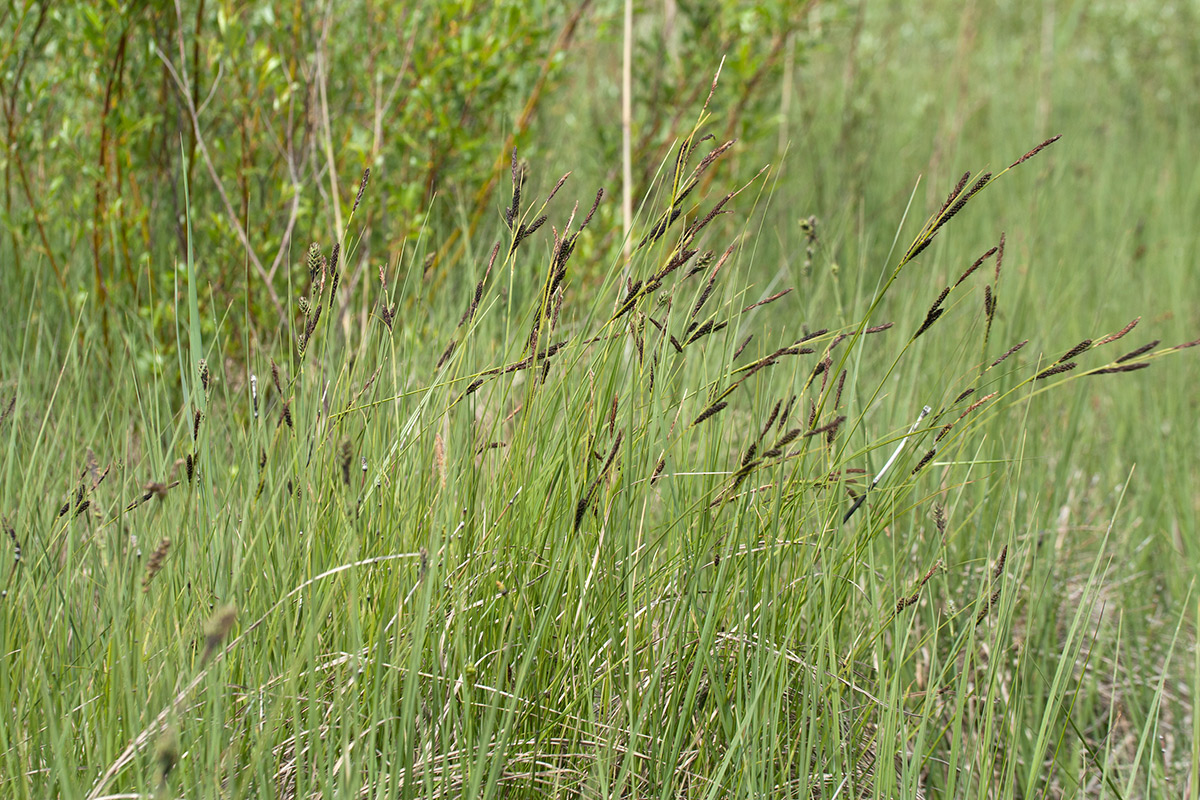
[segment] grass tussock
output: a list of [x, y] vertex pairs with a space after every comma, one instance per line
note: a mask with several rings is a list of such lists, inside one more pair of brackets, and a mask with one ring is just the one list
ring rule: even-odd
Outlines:
[[[997, 173], [964, 174], [852, 315], [795, 323], [792, 288], [756, 285], [753, 219], [770, 192], [766, 168], [742, 183], [727, 165], [735, 142], [708, 138], [705, 116], [664, 163], [625, 254], [594, 264], [605, 222], [604, 193], [561, 179], [541, 198], [538, 172], [512, 155], [501, 227], [461, 265], [460, 293], [429, 303], [426, 263], [408, 253], [372, 281], [353, 283], [354, 229], [306, 252], [306, 276], [277, 336], [247, 346], [248, 361], [224, 367], [227, 344], [192, 318], [178, 353], [203, 353], [169, 385], [117, 384], [110, 401], [142, 401], [129, 433], [107, 436], [109, 468], [46, 472], [70, 493], [61, 505], [34, 502], [47, 485], [29, 485], [3, 525], [14, 553], [1, 617], [7, 662], [0, 696], [22, 724], [0, 739], [1, 789], [20, 795], [22, 785], [94, 800], [146, 791], [237, 797], [633, 797], [1034, 797], [1072, 768], [1095, 772], [1116, 796], [1138, 762], [1113, 736], [1080, 727], [1072, 710], [1081, 676], [1096, 667], [1098, 622], [1086, 611], [1103, 590], [1106, 563], [1098, 557], [1050, 614], [1059, 544], [987, 527], [1005, 482], [1021, 480], [1020, 452], [990, 461], [980, 450], [1001, 419], [1033, 413], [1041, 395], [1095, 390], [1082, 377], [1122, 380], [1195, 343], [1163, 347], [1158, 340], [1105, 361], [1101, 350], [1133, 330], [1095, 331], [1052, 362], [1024, 348], [1039, 332], [1002, 330], [1019, 344], [995, 347], [1012, 279], [1000, 284], [1007, 236], [999, 231], [953, 283], [929, 275], [922, 262], [1009, 170], [1022, 169], [1059, 138], [1049, 138]], [[1094, 704], [1092, 721], [1148, 747], [1167, 691], [1163, 682], [1133, 729], [1116, 693]], [[816, 218], [807, 219], [804, 273], [821, 270]], [[12, 450], [35, 458], [43, 440], [21, 428]], [[903, 280], [933, 305], [895, 304]], [[350, 215], [373, 202], [364, 171]], [[954, 355], [935, 369], [921, 355], [928, 346]], [[1076, 741], [1077, 764], [1062, 763], [1063, 741]], [[138, 542], [157, 542], [143, 564]], [[187, 261], [192, 288], [202, 265]], [[370, 313], [347, 312], [356, 297]]]

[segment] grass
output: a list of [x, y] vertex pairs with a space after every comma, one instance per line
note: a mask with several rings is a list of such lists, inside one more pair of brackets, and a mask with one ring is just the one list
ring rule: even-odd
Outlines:
[[[424, 251], [400, 253], [369, 283], [340, 281], [357, 250], [353, 213], [339, 242], [317, 243], [285, 326], [230, 340], [236, 309], [211, 304], [221, 267], [190, 251], [181, 258], [177, 341], [158, 342], [153, 323], [128, 313], [107, 347], [87, 307], [46, 290], [35, 271], [5, 276], [4, 310], [20, 324], [1, 339], [0, 434], [6, 440], [2, 508], [17, 561], [3, 574], [0, 782], [6, 796], [107, 798], [152, 796], [1135, 797], [1196, 794], [1195, 615], [1189, 396], [1196, 319], [1158, 314], [1171, 299], [1191, 297], [1185, 273], [1195, 242], [1183, 233], [1196, 192], [1166, 172], [1149, 200], [1140, 185], [1157, 157], [1185, 152], [1181, 133], [1159, 125], [1155, 147], [1135, 148], [1136, 125], [1097, 140], [1074, 132], [995, 182], [962, 182], [953, 152], [912, 190], [927, 150], [858, 160], [863, 143], [940, 141], [884, 87], [929, 85], [881, 71], [852, 78], [894, 128], [849, 119], [839, 154], [800, 142], [775, 172], [733, 146], [701, 169], [713, 120], [665, 155], [636, 223], [633, 261], [605, 256], [614, 218], [579, 174], [546, 202], [557, 177], [531, 157], [490, 231], [467, 239], [456, 285], [424, 280]], [[995, 94], [992, 125], [968, 126], [958, 149], [1002, 169], [1037, 142], [1016, 135], [1011, 95]], [[906, 44], [902, 24], [871, 18], [882, 51]], [[1007, 64], [997, 43], [973, 55]], [[824, 162], [825, 182], [797, 180]]]

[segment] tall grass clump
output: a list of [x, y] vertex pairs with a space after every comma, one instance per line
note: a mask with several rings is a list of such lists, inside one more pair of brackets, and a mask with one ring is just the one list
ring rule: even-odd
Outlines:
[[[371, 197], [365, 172], [339, 241], [311, 245], [282, 326], [237, 344], [202, 336], [222, 315], [195, 300], [214, 267], [191, 255], [178, 271], [189, 295], [187, 361], [176, 376], [161, 368], [152, 383], [96, 358], [96, 331], [84, 324], [66, 338], [28, 332], [6, 425], [6, 536], [16, 550], [0, 612], [1, 698], [11, 723], [0, 727], [0, 788], [12, 797], [602, 797], [1027, 797], [1094, 790], [1128, 797], [1162, 779], [1155, 741], [1167, 719], [1165, 673], [1148, 708], [1122, 708], [1133, 746], [1095, 731], [1117, 725], [1114, 705], [1078, 693], [1081, 671], [1122, 644], [1097, 640], [1093, 611], [1105, 585], [1103, 549], [1075, 588], [1078, 611], [1070, 620], [1035, 618], [1026, 611], [1049, 577], [1049, 550], [997, 507], [1022, 479], [1022, 442], [1006, 442], [1002, 459], [984, 454], [995, 419], [1034, 412], [1032, 399], [1076, 383], [1126, 380], [1193, 343], [1132, 342], [1139, 322], [1122, 320], [1047, 355], [997, 334], [1010, 277], [1002, 231], [945, 285], [922, 275], [921, 259], [992, 184], [1055, 142], [1049, 139], [995, 173], [965, 174], [888, 266], [854, 318], [832, 308], [828, 319], [796, 320], [789, 288], [756, 285], [754, 216], [772, 197], [766, 168], [723, 189], [722, 160], [736, 143], [708, 136], [704, 115], [661, 165], [626, 256], [595, 244], [603, 192], [544, 181], [514, 155], [492, 242], [465, 246], [452, 307], [425, 282], [426, 258], [407, 252], [362, 283], [345, 280], [355, 250], [354, 215]], [[880, 316], [896, 293], [920, 297], [895, 319]], [[128, 321], [127, 347], [155, 347], [149, 332]], [[924, 357], [933, 338], [952, 359]]]

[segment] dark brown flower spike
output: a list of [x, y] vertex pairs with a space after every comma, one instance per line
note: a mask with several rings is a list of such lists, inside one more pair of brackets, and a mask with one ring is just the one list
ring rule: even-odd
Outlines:
[[149, 591], [150, 584], [162, 568], [171, 546], [171, 538], [163, 537], [158, 543], [151, 555], [146, 566], [142, 584], [142, 590], [144, 594]]
[[1048, 139], [1035, 147], [1010, 165], [1010, 169], [1017, 166], [1034, 157], [1044, 149], [1057, 141], [1061, 138], [1061, 133]]
[[569, 171], [559, 179], [546, 198], [546, 203], [549, 203], [565, 183], [572, 173]]
[[847, 418], [845, 415], [840, 415], [831, 421], [817, 428], [811, 429], [803, 435], [806, 437], [811, 437], [836, 431]]
[[1148, 352], [1158, 345], [1161, 340], [1156, 339], [1129, 352], [1121, 356], [1115, 360], [1115, 364], [1121, 364], [1138, 357]]
[[998, 252], [999, 246], [994, 246], [977, 259], [957, 280], [954, 285], [955, 288], [966, 280], [989, 258]]
[[1087, 350], [1092, 346], [1092, 339], [1085, 339], [1074, 347], [1067, 351], [1056, 363], [1062, 363], [1070, 360], [1081, 354]]
[[921, 590], [939, 569], [942, 565], [942, 561], [938, 559], [923, 576], [919, 581], [916, 588], [912, 594], [897, 601], [895, 609], [895, 613], [900, 613], [906, 608], [916, 604], [919, 600]]
[[949, 208], [954, 201], [958, 199], [971, 176], [971, 171], [966, 171], [961, 177], [956, 185], [949, 194], [943, 204], [936, 216], [939, 217]]
[[1035, 378], [1035, 380], [1040, 380], [1072, 370], [1077, 366], [1077, 362], [1068, 362], [1066, 363], [1060, 363], [1042, 371]]
[[727, 407], [728, 403], [724, 401], [720, 401], [711, 405], [707, 408], [691, 423], [692, 427], [697, 426], [714, 416]]
[[913, 469], [911, 475], [915, 475], [931, 462], [936, 454], [936, 447], [926, 452], [924, 455]]
[[1137, 371], [1151, 366], [1149, 362], [1139, 362], [1137, 363], [1127, 364], [1111, 367], [1099, 368], [1084, 374], [1088, 375], [1095, 375], [1114, 374]]
[[741, 313], [746, 313], [752, 310], [769, 304], [783, 297], [792, 292], [793, 288], [788, 288], [760, 301], [743, 308]]
[[1002, 355], [990, 364], [989, 369], [997, 366], [1001, 363], [1024, 347], [1028, 343], [1029, 339], [1026, 339], [1012, 347]]
[[352, 209], [352, 214], [356, 212], [361, 202], [370, 177], [371, 168], [366, 168], [363, 173], [361, 178], [360, 183]]
[[919, 337], [933, 325], [944, 313], [945, 309], [941, 308], [941, 304], [949, 294], [951, 287], [948, 286], [943, 289], [938, 297], [930, 308], [923, 322], [916, 332], [913, 336], [913, 340]]
[[1105, 336], [1095, 342], [1096, 347], [1119, 340], [1129, 333], [1140, 321], [1140, 316], [1133, 320], [1118, 332]]

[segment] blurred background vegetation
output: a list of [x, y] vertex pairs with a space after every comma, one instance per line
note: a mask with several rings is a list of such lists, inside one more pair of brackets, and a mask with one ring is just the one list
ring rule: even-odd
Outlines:
[[[231, 354], [277, 335], [291, 315], [290, 288], [304, 283], [307, 244], [339, 240], [365, 168], [371, 170], [371, 191], [356, 218], [344, 316], [369, 313], [368, 278], [386, 263], [455, 293], [469, 292], [483, 257], [469, 234], [499, 230], [511, 149], [537, 167], [542, 192], [567, 170], [585, 206], [596, 186], [619, 195], [622, 2], [499, 2], [67, 3], [26, 1], [3, 6], [0, 81], [4, 295], [99, 325], [105, 339], [128, 318], [154, 332], [156, 347], [131, 349], [140, 372], [170, 361], [189, 219], [209, 329], [228, 324]], [[986, 196], [972, 217], [981, 237], [1009, 230], [1014, 297], [1000, 317], [1014, 340], [1036, 330], [1035, 347], [1076, 340], [1144, 312], [1180, 342], [1200, 327], [1200, 292], [1195, 281], [1200, 179], [1193, 134], [1200, 117], [1200, 13], [1191, 2], [918, 2], [665, 0], [636, 4], [634, 44], [633, 196], [642, 198], [674, 142], [688, 130], [724, 60], [710, 108], [722, 136], [739, 138], [731, 174], [748, 176], [769, 162], [772, 182], [755, 245], [754, 281], [800, 289], [778, 310], [801, 323], [817, 304], [851, 321], [886, 264], [895, 229], [916, 186], [905, 235], [965, 169], [1001, 164], [1054, 132], [1065, 138], [1046, 159], [1010, 180], [1006, 197]], [[1090, 397], [1071, 424], [1089, 431], [1076, 452], [1110, 487], [1135, 463], [1160, 462], [1159, 501], [1146, 507], [1192, 566], [1200, 562], [1200, 547], [1190, 535], [1197, 511], [1194, 464], [1176, 454], [1197, 451], [1192, 369], [1182, 366], [1164, 386], [1135, 388], [1138, 419], [1103, 395]], [[589, 268], [600, 276], [622, 246], [618, 202], [606, 202], [580, 244], [578, 289], [587, 290]], [[972, 255], [951, 241], [930, 262], [938, 280]], [[408, 317], [413, 335], [429, 335], [439, 317]]]
[[[304, 284], [306, 246], [340, 239], [364, 169], [371, 168], [371, 192], [355, 218], [350, 297], [341, 313], [367, 315], [369, 277], [387, 263], [457, 293], [470, 291], [486, 239], [500, 228], [510, 151], [536, 166], [543, 193], [567, 170], [585, 207], [597, 187], [619, 198], [621, 172], [620, 86], [622, 2], [393, 2], [27, 2], [3, 6], [0, 82], [4, 291], [12, 299], [39, 293], [50, 305], [99, 324], [108, 343], [113, 319], [136, 316], [156, 334], [159, 354], [133, 349], [141, 371], [170, 354], [174, 342], [176, 266], [185, 256], [188, 211], [210, 329], [224, 319], [234, 349], [274, 337], [290, 316], [289, 288]], [[769, 162], [774, 170], [754, 255], [761, 281], [800, 289], [783, 313], [803, 315], [816, 300], [852, 319], [861, 287], [875, 283], [914, 185], [912, 220], [923, 217], [963, 170], [999, 165], [1055, 132], [1065, 139], [1038, 167], [1012, 178], [1007, 199], [986, 198], [973, 223], [988, 238], [1007, 228], [1021, 279], [1004, 321], [1014, 333], [1039, 329], [1052, 343], [1091, 335], [1095, 327], [1150, 312], [1182, 341], [1200, 326], [1195, 219], [1200, 218], [1200, 172], [1192, 134], [1200, 117], [1200, 13], [1191, 2], [941, 2], [666, 0], [634, 4], [633, 197], [642, 198], [674, 142], [690, 127], [723, 58], [721, 81], [710, 105], [720, 136], [739, 139], [731, 174], [749, 176]], [[610, 199], [580, 243], [580, 288], [586, 290], [588, 268], [601, 275], [621, 246], [620, 204]], [[1094, 439], [1145, 460], [1148, 438], [1108, 417], [1101, 397], [1092, 401]], [[947, 272], [972, 255], [950, 244], [944, 250]], [[1168, 432], [1174, 446], [1196, 442], [1192, 426]], [[1145, 409], [1184, 400], [1158, 394], [1141, 398]], [[408, 317], [418, 334], [436, 319]]]
[[[362, 216], [353, 278], [426, 242], [496, 223], [501, 202], [494, 191], [513, 145], [549, 175], [574, 170], [576, 182], [619, 194], [621, 2], [465, 2], [55, 3], [30, 1], [5, 4], [0, 73], [5, 258], [21, 276], [36, 271], [74, 311], [86, 303], [104, 318], [119, 307], [165, 324], [174, 263], [184, 250], [187, 177], [195, 253], [208, 268], [204, 288], [220, 306], [247, 303], [252, 322], [275, 325], [283, 315], [288, 282], [300, 280], [307, 243], [337, 239], [365, 168], [372, 169], [374, 190]], [[827, 245], [850, 248], [840, 255], [876, 265], [917, 173], [925, 175], [918, 198], [927, 204], [970, 163], [997, 162], [1054, 132], [1066, 134], [1055, 202], [1071, 202], [1075, 213], [1054, 223], [1073, 225], [1096, 292], [1124, 257], [1147, 260], [1164, 241], [1193, 200], [1197, 165], [1182, 152], [1195, 119], [1200, 71], [1196, 5], [1185, 2], [735, 2], [731, 0], [667, 0], [635, 4], [633, 197], [641, 197], [673, 142], [689, 127], [723, 58], [722, 82], [711, 107], [746, 168], [772, 162], [779, 176], [768, 224], [781, 261], [804, 249], [809, 235], [797, 222], [816, 214]], [[436, 269], [452, 267], [443, 252]]]

